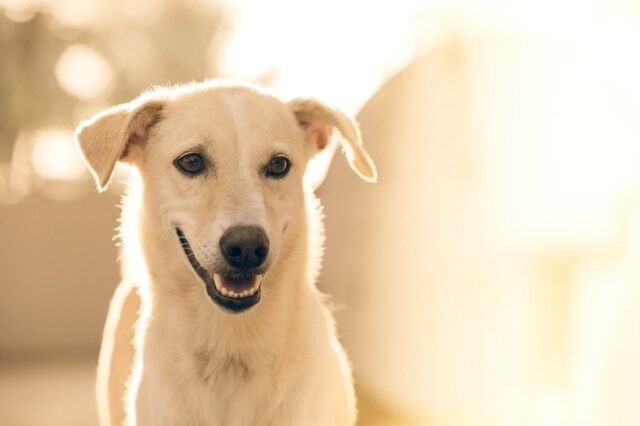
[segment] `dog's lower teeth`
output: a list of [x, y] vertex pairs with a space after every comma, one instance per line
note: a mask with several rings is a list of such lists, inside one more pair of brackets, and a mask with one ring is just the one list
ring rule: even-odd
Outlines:
[[261, 276], [259, 276], [252, 288], [238, 292], [236, 292], [225, 287], [222, 283], [222, 279], [217, 273], [214, 277], [214, 284], [219, 293], [226, 297], [237, 298], [243, 298], [247, 297], [252, 296], [257, 292], [260, 287], [261, 283]]

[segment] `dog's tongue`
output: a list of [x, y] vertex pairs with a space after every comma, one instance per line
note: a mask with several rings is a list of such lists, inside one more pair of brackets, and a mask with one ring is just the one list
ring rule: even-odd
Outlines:
[[255, 284], [258, 277], [254, 275], [248, 278], [239, 280], [232, 280], [221, 277], [221, 285], [228, 290], [235, 291], [233, 292], [239, 293], [246, 290], [250, 290]]

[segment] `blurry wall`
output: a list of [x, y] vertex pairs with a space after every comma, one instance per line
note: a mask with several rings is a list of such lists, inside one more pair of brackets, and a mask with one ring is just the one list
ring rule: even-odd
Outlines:
[[[89, 194], [76, 200], [61, 203], [33, 194], [20, 203], [0, 208], [0, 233], [2, 240], [0, 247], [0, 355], [12, 357], [42, 354], [97, 354], [99, 342], [109, 299], [120, 279], [116, 262], [115, 229], [119, 210], [116, 206], [119, 198], [111, 193]], [[87, 182], [87, 190], [93, 190]]]
[[[626, 251], [630, 202], [638, 199], [640, 160], [640, 105], [621, 83], [605, 79], [585, 61], [559, 45], [525, 38], [496, 36], [451, 41], [420, 59], [386, 83], [358, 114], [365, 143], [379, 167], [379, 183], [372, 186], [360, 182], [341, 159], [336, 159], [321, 192], [327, 220], [326, 260], [321, 279], [323, 288], [335, 296], [341, 333], [353, 360], [357, 381], [366, 396], [419, 422], [453, 425], [603, 425], [615, 418], [617, 425], [631, 425], [640, 420], [631, 402], [616, 405], [625, 412], [596, 415], [595, 401], [607, 398], [623, 402], [640, 384], [626, 378], [626, 387], [602, 392], [597, 388], [612, 367], [594, 354], [615, 353], [629, 365], [637, 348], [609, 350], [610, 333], [601, 330], [601, 323], [616, 324], [617, 306], [627, 297], [618, 292], [623, 259], [638, 253]], [[637, 278], [626, 277], [626, 285], [637, 288]]]
[[501, 43], [458, 41], [436, 50], [393, 78], [368, 102], [358, 116], [366, 146], [379, 168], [379, 183], [372, 187], [357, 181], [339, 158], [322, 189], [327, 221], [327, 252], [322, 282], [329, 292], [338, 296], [340, 330], [351, 354], [359, 386], [374, 400], [410, 417], [439, 424], [521, 424], [527, 349], [526, 294], [529, 282], [510, 283], [512, 271], [499, 265], [515, 267], [496, 244], [483, 214], [484, 165], [480, 160], [478, 128], [473, 126], [478, 114], [473, 109], [473, 80], [477, 65], [470, 56], [488, 54]]

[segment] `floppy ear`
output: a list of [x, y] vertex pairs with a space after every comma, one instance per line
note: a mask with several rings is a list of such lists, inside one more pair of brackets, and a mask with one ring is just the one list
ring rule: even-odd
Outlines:
[[157, 100], [148, 100], [143, 102], [139, 101], [119, 105], [97, 114], [79, 125], [76, 131], [75, 136], [83, 156], [96, 181], [99, 191], [104, 191], [108, 185], [117, 161], [130, 161], [134, 150], [147, 140], [152, 126], [160, 120], [163, 103]]
[[300, 126], [304, 129], [308, 143], [310, 143], [315, 152], [323, 151], [329, 146], [334, 129], [338, 130], [341, 135], [340, 141], [345, 155], [351, 168], [363, 179], [368, 182], [374, 182], [378, 179], [376, 169], [372, 160], [363, 148], [360, 132], [355, 120], [336, 108], [327, 105], [313, 98], [295, 98], [288, 103]]

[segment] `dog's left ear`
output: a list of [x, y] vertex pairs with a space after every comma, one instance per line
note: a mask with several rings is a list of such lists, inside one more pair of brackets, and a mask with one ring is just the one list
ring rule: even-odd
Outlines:
[[334, 129], [338, 130], [341, 136], [340, 140], [342, 148], [350, 166], [361, 178], [368, 182], [377, 182], [377, 173], [374, 163], [362, 146], [362, 141], [359, 129], [354, 119], [350, 117], [340, 110], [325, 104], [313, 98], [295, 98], [288, 103], [299, 124], [305, 132], [307, 140], [311, 145], [312, 149], [317, 153], [327, 148], [330, 144]]
[[112, 176], [117, 161], [131, 162], [138, 148], [147, 140], [152, 126], [160, 120], [163, 104], [160, 100], [147, 99], [139, 99], [129, 103], [118, 105], [100, 113], [82, 123], [77, 129], [75, 135], [84, 158], [96, 181], [99, 191], [105, 190]]

